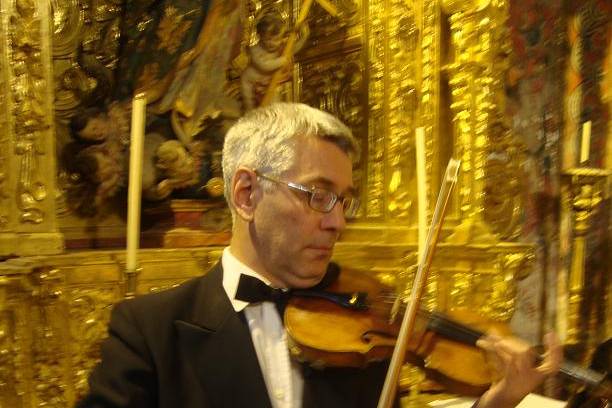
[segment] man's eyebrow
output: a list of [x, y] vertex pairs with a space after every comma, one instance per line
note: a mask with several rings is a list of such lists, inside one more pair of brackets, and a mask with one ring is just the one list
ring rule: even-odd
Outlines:
[[[305, 181], [304, 184], [316, 184], [322, 187], [327, 188], [333, 191], [336, 186], [334, 182], [324, 177], [317, 177], [310, 180]], [[352, 185], [347, 188], [346, 192], [341, 193], [341, 195], [346, 195], [357, 196], [357, 189]]]

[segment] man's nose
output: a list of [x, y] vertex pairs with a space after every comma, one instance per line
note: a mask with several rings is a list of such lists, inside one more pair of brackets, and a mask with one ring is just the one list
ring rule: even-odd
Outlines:
[[346, 217], [345, 219], [343, 204], [341, 200], [338, 200], [330, 212], [325, 214], [322, 220], [322, 229], [332, 229], [341, 232], [345, 229], [346, 225]]

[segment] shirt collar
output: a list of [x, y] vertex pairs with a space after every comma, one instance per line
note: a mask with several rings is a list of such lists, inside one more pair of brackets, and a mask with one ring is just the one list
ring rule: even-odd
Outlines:
[[240, 261], [231, 253], [230, 247], [226, 247], [223, 252], [222, 256], [223, 278], [223, 287], [235, 311], [240, 312], [250, 304], [250, 303], [235, 299], [239, 279], [241, 274], [253, 276], [259, 279], [270, 286], [270, 282]]

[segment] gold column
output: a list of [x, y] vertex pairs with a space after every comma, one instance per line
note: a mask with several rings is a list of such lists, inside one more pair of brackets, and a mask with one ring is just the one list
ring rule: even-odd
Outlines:
[[603, 169], [589, 168], [575, 168], [565, 171], [564, 175], [568, 190], [567, 201], [571, 209], [573, 217], [573, 229], [572, 254], [567, 289], [568, 295], [566, 321], [566, 343], [574, 345], [584, 345], [588, 340], [590, 348], [594, 345], [594, 341], [598, 338], [597, 326], [589, 322], [589, 316], [585, 316], [581, 311], [583, 303], [588, 300], [584, 297], [585, 281], [585, 268], [587, 241], [586, 240], [593, 214], [597, 211], [598, 204], [608, 196], [608, 181], [611, 171]]
[[484, 241], [492, 241], [492, 232], [502, 239], [515, 239], [518, 233], [518, 221], [522, 208], [519, 191], [520, 149], [510, 132], [505, 119], [505, 74], [510, 45], [506, 23], [508, 16], [508, 1], [487, 2], [444, 0], [441, 5], [449, 24], [448, 50], [444, 52], [445, 63], [441, 69], [448, 82], [448, 95], [452, 117], [453, 155], [461, 160], [461, 171], [458, 192], [459, 210], [462, 221], [460, 228], [471, 231], [470, 235]]
[[63, 252], [63, 236], [57, 230], [55, 206], [56, 187], [55, 182], [56, 166], [55, 137], [53, 107], [53, 85], [51, 63], [50, 2], [29, 0], [1, 0], [0, 5], [0, 123], [2, 130], [0, 137], [0, 256], [9, 255], [50, 254]]

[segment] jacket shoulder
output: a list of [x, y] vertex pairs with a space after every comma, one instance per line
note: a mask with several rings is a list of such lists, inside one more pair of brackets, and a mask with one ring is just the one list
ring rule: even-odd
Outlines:
[[136, 320], [140, 322], [155, 322], [159, 323], [171, 321], [188, 317], [203, 293], [213, 293], [222, 294], [222, 271], [219, 264], [204, 275], [190, 279], [182, 283], [175, 287], [148, 294], [140, 295], [132, 299], [122, 301], [115, 306], [116, 312], [128, 313]]

